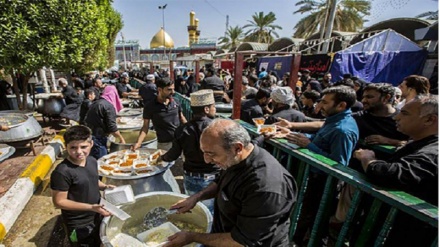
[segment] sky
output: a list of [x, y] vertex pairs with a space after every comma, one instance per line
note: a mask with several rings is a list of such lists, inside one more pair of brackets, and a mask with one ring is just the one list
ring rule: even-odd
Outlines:
[[[277, 19], [274, 23], [281, 26], [283, 30], [276, 30], [280, 37], [292, 37], [295, 25], [304, 15], [292, 13], [300, 8], [294, 5], [298, 0], [114, 0], [113, 6], [122, 16], [124, 26], [117, 38], [121, 40], [121, 32], [126, 40], [138, 40], [143, 49], [149, 48], [151, 39], [160, 29], [163, 25], [162, 13], [164, 14], [165, 30], [173, 38], [175, 47], [188, 46], [188, 38], [187, 27], [189, 23], [189, 11], [194, 11], [199, 21], [200, 38], [215, 40], [219, 37], [224, 36], [226, 28], [226, 16], [229, 15], [229, 26], [243, 26], [248, 24], [254, 14], [262, 11], [266, 14], [271, 11], [275, 13]], [[371, 0], [372, 4], [371, 15], [366, 18], [365, 27], [388, 19], [400, 17], [412, 17], [425, 12], [438, 10], [438, 0]], [[164, 11], [157, 7], [168, 4]]]

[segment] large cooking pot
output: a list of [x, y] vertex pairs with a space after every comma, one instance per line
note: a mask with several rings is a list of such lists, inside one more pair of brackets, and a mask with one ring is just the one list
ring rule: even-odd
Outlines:
[[9, 111], [0, 111], [0, 117], [5, 116], [17, 115], [17, 117], [23, 118], [25, 121], [17, 127], [12, 128], [7, 131], [0, 131], [0, 143], [10, 143], [33, 139], [38, 137], [42, 135], [44, 131], [38, 122], [33, 116], [33, 113], [22, 111], [11, 110]]
[[37, 102], [37, 112], [41, 113], [45, 116], [59, 116], [63, 109], [66, 105], [64, 99], [60, 97], [61, 93], [44, 93], [35, 95]]
[[[11, 108], [9, 109], [15, 110], [19, 110], [19, 107], [17, 101], [17, 100], [15, 93], [14, 95], [7, 95], [7, 102]], [[26, 109], [31, 110], [33, 109], [33, 102], [31, 98], [28, 93], [27, 98], [27, 104]], [[21, 99], [23, 99], [23, 95], [21, 93], [20, 95]]]
[[[159, 206], [167, 208], [181, 199], [189, 197], [185, 195], [168, 192], [151, 192], [149, 193], [142, 194], [135, 197], [136, 201], [132, 204], [122, 206], [121, 209], [128, 213], [132, 217], [124, 221], [121, 220], [116, 217], [112, 216], [104, 218], [100, 226], [100, 235], [102, 242], [105, 247], [110, 247], [114, 246], [110, 242], [117, 234], [122, 232], [136, 237], [136, 234], [142, 231], [141, 227], [143, 223], [144, 216], [152, 209]], [[177, 222], [175, 221], [190, 223], [202, 229], [206, 232], [210, 232], [212, 224], [212, 217], [206, 206], [199, 202], [195, 206], [191, 211], [191, 213], [181, 214], [174, 214], [167, 217], [172, 222]], [[202, 246], [198, 244], [193, 244], [189, 246]], [[140, 231], [136, 231], [137, 228]]]
[[[113, 136], [109, 136], [110, 146], [110, 152], [115, 152], [121, 150], [128, 149], [132, 148], [130, 147], [135, 144], [139, 135], [139, 130], [120, 130], [121, 135], [124, 137], [126, 143], [125, 144], [121, 144], [118, 139]], [[149, 130], [147, 135], [142, 143], [141, 147], [155, 149], [157, 148], [157, 139], [156, 132], [152, 130]]]

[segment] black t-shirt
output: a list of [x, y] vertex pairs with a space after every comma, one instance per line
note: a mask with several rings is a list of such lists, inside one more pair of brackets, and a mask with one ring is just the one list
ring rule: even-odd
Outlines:
[[121, 98], [124, 96], [121, 94], [131, 92], [131, 89], [124, 83], [116, 83], [116, 87], [120, 98]]
[[154, 100], [157, 96], [157, 88], [156, 84], [152, 83], [145, 83], [139, 90], [139, 94], [142, 98], [144, 103], [145, 104], [150, 101]]
[[396, 123], [393, 118], [397, 115], [399, 111], [395, 110], [397, 111], [393, 114], [386, 117], [382, 117], [374, 116], [367, 111], [361, 111], [357, 112], [352, 115], [356, 122], [358, 126], [359, 132], [359, 138], [364, 140], [367, 136], [374, 135], [381, 135], [388, 138], [399, 140], [408, 140], [408, 137], [397, 130]]
[[181, 106], [172, 98], [168, 105], [159, 102], [155, 99], [144, 106], [143, 115], [143, 119], [150, 119], [152, 122], [157, 136], [158, 142], [162, 143], [169, 142], [173, 141], [174, 137], [174, 133], [177, 128], [180, 124], [180, 115], [182, 111]]
[[242, 102], [241, 107], [240, 119], [248, 123], [253, 124], [252, 118], [259, 118], [264, 116], [263, 111], [261, 107], [256, 99], [251, 99]]
[[288, 235], [290, 220], [289, 221], [290, 212], [296, 199], [297, 188], [293, 177], [279, 162], [264, 149], [254, 146], [254, 149], [247, 159], [238, 164], [233, 166], [222, 172], [220, 176], [216, 181], [218, 185], [218, 192], [215, 199], [215, 205], [212, 233], [220, 233], [231, 232], [232, 239], [245, 246], [289, 246]]
[[111, 133], [118, 131], [116, 120], [116, 111], [113, 105], [105, 99], [102, 98], [96, 101], [95, 101], [90, 105], [84, 121], [86, 125], [91, 129], [94, 136], [101, 137], [106, 136]]
[[[73, 164], [67, 158], [55, 168], [51, 175], [51, 189], [59, 191], [68, 192], [67, 198], [73, 201], [91, 204], [98, 204], [100, 200], [100, 193], [98, 183], [99, 180], [97, 166], [97, 162], [95, 158], [89, 156], [86, 161], [86, 165], [83, 167]], [[91, 211], [81, 211], [61, 210], [63, 218], [67, 226], [72, 228], [84, 226], [94, 222], [95, 212]]]
[[275, 112], [275, 110], [273, 115], [268, 117], [265, 121], [265, 124], [272, 124], [278, 122], [279, 122], [278, 118], [282, 118], [287, 120], [290, 122], [305, 122], [306, 118], [306, 116], [301, 112], [296, 110], [289, 107], [286, 110], [286, 108], [277, 112]]
[[204, 173], [214, 173], [219, 172], [219, 168], [218, 168], [213, 164], [209, 164], [205, 163], [204, 156], [203, 152], [200, 149], [200, 137], [202, 132], [213, 120], [207, 117], [203, 117], [199, 119], [192, 120], [181, 126], [176, 130], [175, 135], [171, 149], [165, 154], [162, 157], [164, 161], [174, 161], [183, 153], [185, 157], [185, 161], [183, 165], [185, 171], [191, 172]]

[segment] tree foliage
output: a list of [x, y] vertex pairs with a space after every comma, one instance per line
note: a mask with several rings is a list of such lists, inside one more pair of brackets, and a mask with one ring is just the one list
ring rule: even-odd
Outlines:
[[[329, 1], [336, 1], [334, 0], [303, 0], [296, 3], [295, 5], [300, 7], [294, 14], [300, 13], [301, 14], [308, 14], [307, 16], [301, 19], [294, 27], [295, 30], [294, 37], [301, 38], [305, 38], [317, 32], [324, 27], [325, 20], [328, 18], [329, 5], [330, 7]], [[337, 5], [333, 29], [335, 30], [347, 32], [353, 32], [357, 31], [363, 27], [364, 22], [367, 22], [364, 18], [370, 14], [371, 5], [371, 1], [363, 0], [341, 0]]]
[[109, 47], [113, 46], [115, 35], [122, 27], [121, 15], [112, 9], [110, 0], [0, 0], [0, 44], [0, 67], [9, 72], [15, 71], [24, 75], [23, 93], [25, 93], [29, 76], [36, 71], [44, 66], [51, 67], [67, 71], [73, 70], [82, 71], [98, 68], [105, 68], [109, 63]]
[[238, 26], [233, 27], [229, 27], [225, 35], [225, 36], [220, 37], [218, 40], [220, 45], [222, 49], [227, 49], [236, 48], [240, 43], [243, 39], [244, 35], [243, 29], [237, 25]]
[[273, 12], [269, 12], [266, 16], [263, 12], [259, 12], [252, 15], [252, 21], [248, 20], [249, 24], [243, 25], [243, 29], [249, 28], [249, 30], [245, 33], [246, 37], [245, 36], [245, 41], [253, 42], [266, 43], [271, 43], [274, 39], [274, 37], [278, 38], [280, 36], [276, 32], [277, 29], [282, 29], [282, 27], [278, 25], [274, 24], [276, 20], [276, 16]]

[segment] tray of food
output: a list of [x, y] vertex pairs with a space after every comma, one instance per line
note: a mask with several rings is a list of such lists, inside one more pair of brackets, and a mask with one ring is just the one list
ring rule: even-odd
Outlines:
[[134, 101], [132, 99], [122, 98], [121, 101], [122, 105], [124, 106], [128, 106]]
[[264, 125], [265, 121], [265, 118], [252, 118], [253, 121], [256, 126], [259, 126]]
[[7, 159], [8, 158], [13, 154], [15, 153], [15, 148], [11, 146], [4, 144], [0, 144], [0, 162]]
[[258, 127], [257, 132], [260, 134], [275, 134], [276, 132], [276, 125], [261, 125], [259, 126]]
[[180, 229], [170, 222], [165, 222], [159, 226], [138, 234], [136, 237], [141, 241], [145, 243], [148, 247], [158, 247], [162, 246], [166, 243], [168, 242], [168, 237], [169, 237], [180, 231]]
[[117, 115], [123, 117], [133, 116], [137, 116], [142, 115], [143, 111], [143, 108], [125, 108], [120, 111], [119, 111]]
[[100, 175], [106, 177], [116, 179], [135, 179], [154, 175], [163, 172], [174, 164], [174, 162], [169, 162], [159, 161], [160, 156], [165, 152], [162, 150], [143, 148], [135, 151], [127, 150], [122, 150], [108, 154], [109, 155], [104, 156], [98, 160], [98, 170]]
[[17, 127], [23, 124], [27, 121], [28, 118], [29, 117], [24, 114], [16, 113], [0, 113], [0, 125], [3, 126], [7, 126], [11, 128]]
[[119, 130], [130, 129], [138, 129], [142, 128], [144, 120], [143, 120], [142, 116], [138, 116], [136, 117], [121, 117], [117, 119], [117, 126]]

